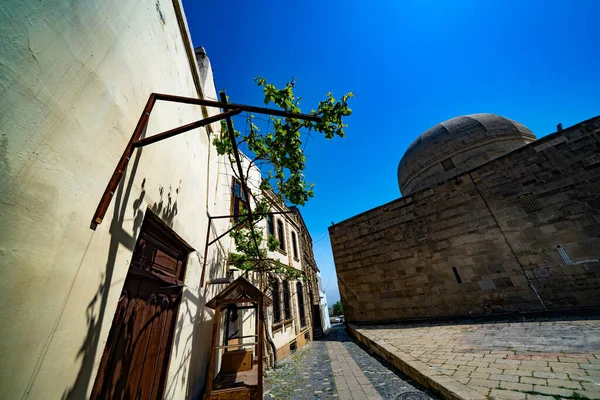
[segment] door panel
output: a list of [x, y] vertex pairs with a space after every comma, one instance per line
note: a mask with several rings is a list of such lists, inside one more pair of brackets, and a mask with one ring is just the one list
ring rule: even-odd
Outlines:
[[185, 266], [189, 248], [177, 241], [175, 236], [153, 219], [147, 218], [144, 222], [132, 259], [115, 315], [91, 397], [93, 399], [157, 399], [163, 397], [168, 365], [176, 321], [177, 310], [181, 297]]

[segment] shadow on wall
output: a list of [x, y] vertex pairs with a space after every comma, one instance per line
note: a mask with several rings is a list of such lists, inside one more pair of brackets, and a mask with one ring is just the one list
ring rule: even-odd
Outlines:
[[[172, 228], [174, 219], [178, 212], [177, 203], [178, 196], [181, 185], [181, 181], [180, 179], [178, 188], [175, 191], [174, 199], [173, 200], [172, 189], [169, 185], [169, 190], [167, 194], [167, 198], [166, 203], [163, 198], [164, 194], [164, 186], [159, 186], [159, 193], [160, 199], [158, 203], [154, 203], [151, 207], [151, 210], [165, 222], [168, 226]], [[139, 213], [143, 215], [139, 209], [138, 211]], [[135, 203], [134, 206], [135, 209]]]
[[[136, 154], [135, 159], [126, 185], [125, 178], [120, 182], [114, 201], [114, 211], [109, 230], [111, 236], [108, 255], [105, 270], [101, 277], [101, 282], [95, 294], [86, 308], [86, 315], [88, 327], [86, 337], [78, 353], [81, 363], [80, 370], [72, 387], [63, 393], [62, 399], [79, 399], [86, 398], [88, 389], [93, 383], [92, 379], [95, 375], [94, 362], [98, 352], [103, 352], [104, 347], [99, 345], [101, 328], [107, 313], [107, 304], [110, 285], [112, 281], [117, 252], [121, 245], [133, 252], [135, 244], [135, 239], [143, 221], [143, 212], [139, 209], [145, 196], [145, 178], [142, 183], [142, 190], [139, 198], [134, 201], [134, 236], [129, 235], [123, 228], [123, 223], [126, 215], [126, 205], [129, 199], [142, 152], [141, 148]], [[107, 316], [112, 320], [113, 314]]]
[[[211, 342], [214, 311], [210, 309], [205, 309], [205, 302], [225, 287], [221, 285], [211, 285], [205, 283], [205, 288], [199, 288], [200, 282], [190, 282], [190, 286], [198, 285], [197, 292], [190, 287], [184, 289], [174, 338], [173, 349], [174, 354], [184, 353], [179, 358], [179, 363], [171, 378], [165, 392], [165, 398], [174, 397], [178, 384], [186, 390], [185, 398], [199, 398], [205, 387], [205, 380]], [[225, 250], [218, 242], [210, 248], [214, 257], [207, 261], [206, 283], [210, 277], [224, 277]], [[185, 326], [193, 326], [192, 331], [186, 338], [182, 338]], [[190, 257], [197, 257], [199, 267], [203, 266], [203, 261], [198, 252]], [[213, 225], [211, 231], [211, 238], [217, 237], [218, 233]]]
[[0, 137], [0, 184], [2, 184], [4, 180], [8, 180], [9, 175], [10, 171], [10, 168], [8, 160], [8, 141], [7, 134], [3, 133]]
[[[133, 237], [122, 228], [126, 218], [126, 211], [142, 152], [141, 148], [136, 154], [129, 177], [124, 177], [120, 183], [114, 199], [115, 204], [109, 232], [111, 236], [105, 270], [101, 275], [101, 282], [86, 309], [87, 333], [76, 357], [81, 360], [81, 366], [75, 381], [72, 386], [63, 393], [62, 399], [77, 399], [86, 398], [88, 392], [93, 385], [96, 372], [94, 363], [98, 355], [105, 350], [100, 341], [101, 328], [107, 317], [112, 323], [113, 313], [107, 313], [109, 288], [113, 278], [117, 252], [120, 246], [124, 246], [133, 253], [137, 237], [144, 218], [142, 207], [146, 194], [146, 179], [142, 180], [140, 196], [133, 201]], [[199, 396], [204, 387], [204, 378], [206, 374], [206, 364], [199, 362], [204, 359], [208, 360], [213, 318], [214, 313], [210, 310], [204, 311], [204, 304], [212, 292], [222, 290], [221, 285], [215, 288], [208, 285], [196, 291], [186, 287], [183, 292], [172, 350], [177, 354], [183, 350], [186, 355], [181, 360], [165, 392], [166, 396], [179, 384], [187, 390], [187, 397]], [[178, 196], [182, 181], [174, 191], [170, 186], [166, 196], [164, 187], [159, 187], [160, 199], [148, 208], [162, 219], [169, 227], [173, 226], [174, 219], [178, 213]], [[217, 243], [212, 246], [218, 247], [211, 252], [215, 257], [207, 262], [206, 277], [223, 276], [226, 251]], [[182, 342], [183, 326], [189, 324], [193, 326], [192, 333]], [[211, 238], [218, 235], [213, 225]], [[202, 265], [201, 257], [196, 253], [200, 265]], [[190, 284], [199, 286], [200, 282]]]

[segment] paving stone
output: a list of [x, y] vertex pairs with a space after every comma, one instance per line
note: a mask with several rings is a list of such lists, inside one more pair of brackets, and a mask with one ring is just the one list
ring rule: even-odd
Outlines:
[[500, 381], [496, 380], [482, 379], [471, 379], [468, 384], [469, 386], [473, 385], [474, 386], [479, 386], [483, 387], [494, 388], [499, 386]]
[[524, 393], [516, 392], [508, 390], [504, 390], [492, 389], [489, 395], [490, 398], [504, 399], [517, 400], [526, 400], [526, 394]]
[[489, 380], [503, 381], [512, 382], [519, 382], [519, 377], [517, 376], [509, 375], [505, 375], [491, 374], [489, 378]]
[[565, 373], [544, 372], [535, 371], [534, 370], [533, 375], [533, 376], [538, 378], [559, 379], [568, 379], [568, 375]]
[[[467, 319], [440, 323], [430, 322], [377, 326], [362, 326], [356, 329], [364, 339], [376, 343], [371, 347], [384, 349], [389, 358], [397, 357], [395, 363], [406, 368], [413, 374], [422, 374], [421, 381], [434, 380], [433, 386], [443, 389], [463, 385], [485, 396], [493, 389], [501, 391], [511, 385], [514, 390], [504, 390], [531, 399], [558, 396], [571, 397], [574, 390], [581, 390], [582, 396], [594, 389], [581, 383], [600, 382], [600, 317], [591, 317], [522, 318], [518, 320], [509, 320], [503, 317], [496, 321], [482, 323]], [[533, 388], [540, 388], [540, 395], [527, 395], [521, 391], [529, 391]], [[469, 381], [465, 376], [469, 372]]]
[[547, 383], [546, 379], [539, 378], [525, 377], [521, 377], [520, 380], [521, 383], [532, 384], [543, 385], [547, 385]]
[[576, 393], [582, 396], [584, 396], [590, 399], [600, 399], [600, 391], [594, 391], [596, 392], [588, 391], [576, 391]]
[[537, 392], [545, 394], [562, 396], [566, 397], [570, 397], [572, 395], [573, 391], [574, 390], [560, 388], [549, 386], [534, 385], [534, 391]]
[[519, 391], [533, 391], [533, 384], [520, 383], [510, 382], [500, 382], [500, 387], [504, 389], [514, 390]]
[[580, 383], [576, 381], [566, 380], [548, 379], [547, 381], [547, 385], [550, 386], [566, 388], [575, 389], [581, 389], [582, 387]]

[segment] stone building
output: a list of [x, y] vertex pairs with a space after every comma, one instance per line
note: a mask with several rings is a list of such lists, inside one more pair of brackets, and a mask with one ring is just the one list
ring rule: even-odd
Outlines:
[[271, 205], [270, 211], [275, 213], [267, 216], [265, 220], [265, 244], [269, 236], [275, 237], [279, 243], [279, 247], [274, 251], [267, 250], [267, 258], [278, 260], [283, 264], [303, 272], [308, 279], [287, 279], [282, 275], [275, 274], [265, 286], [265, 291], [273, 300], [273, 304], [267, 312], [267, 327], [277, 350], [277, 359], [281, 360], [297, 349], [302, 347], [312, 339], [311, 286], [316, 282], [311, 265], [306, 265], [303, 252], [305, 246], [304, 237], [302, 233], [301, 216], [298, 210], [293, 207], [289, 208], [279, 202], [271, 192], [263, 191], [262, 195], [267, 197]]
[[312, 321], [313, 337], [317, 339], [322, 337], [324, 333], [329, 327], [329, 319], [322, 316], [326, 315], [327, 305], [326, 297], [322, 289], [320, 271], [317, 265], [314, 255], [312, 238], [303, 218], [297, 206], [290, 208], [295, 212], [300, 227], [301, 247], [303, 270], [306, 275], [308, 283]]
[[600, 305], [600, 117], [596, 117], [536, 140], [532, 132], [520, 123], [493, 114], [475, 114], [451, 119], [435, 126], [421, 135], [410, 145], [399, 164], [398, 183], [403, 197], [329, 227], [340, 291], [346, 319], [351, 322], [389, 321], [428, 317], [464, 316], [527, 311], [581, 308]]
[[[217, 98], [210, 62], [201, 48], [194, 50], [180, 0], [166, 1], [75, 2], [59, 1], [48, 2], [17, 2], [0, 6], [1, 59], [0, 64], [0, 200], [0, 266], [3, 276], [0, 282], [0, 399], [14, 399], [114, 397], [106, 393], [152, 393], [140, 397], [200, 398], [204, 390], [214, 312], [205, 306], [238, 272], [232, 270], [225, 259], [233, 244], [227, 235], [203, 252], [208, 238], [214, 238], [232, 226], [228, 218], [212, 219], [208, 216], [229, 216], [235, 201], [232, 172], [225, 157], [218, 156], [211, 137], [221, 131], [217, 122], [135, 151], [113, 197], [103, 222], [90, 230], [90, 221], [118, 161], [122, 156], [151, 92], [207, 99]], [[150, 116], [145, 137], [220, 113], [220, 109], [158, 101]], [[113, 368], [135, 361], [143, 362], [144, 368]], [[148, 343], [157, 351], [141, 356]], [[146, 326], [138, 321], [161, 321]], [[122, 337], [131, 345], [124, 351]], [[143, 370], [145, 380], [134, 374]]]

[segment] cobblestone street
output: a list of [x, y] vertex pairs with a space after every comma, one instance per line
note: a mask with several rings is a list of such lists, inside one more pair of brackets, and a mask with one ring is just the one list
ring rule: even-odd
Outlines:
[[395, 368], [363, 346], [356, 343], [345, 331], [343, 325], [334, 325], [323, 340], [313, 342], [281, 362], [279, 369], [267, 371], [267, 380], [272, 389], [265, 394], [265, 399], [337, 399], [346, 400], [396, 399], [401, 395], [400, 399], [430, 399], [430, 395]]

